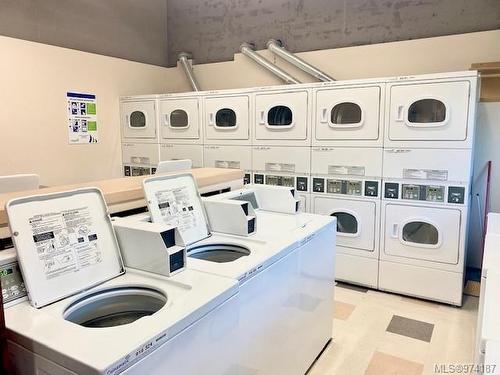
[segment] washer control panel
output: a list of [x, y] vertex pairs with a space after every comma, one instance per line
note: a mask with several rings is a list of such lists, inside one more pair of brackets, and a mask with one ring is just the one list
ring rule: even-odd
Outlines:
[[2, 291], [3, 304], [6, 304], [27, 296], [27, 294], [23, 279], [17, 261], [9, 263], [0, 265], [0, 276]]
[[[466, 198], [465, 195], [465, 187], [461, 186], [424, 185], [414, 184], [401, 184], [393, 182], [385, 182], [384, 187], [384, 198], [389, 199], [399, 199], [415, 201], [421, 201], [441, 203], [464, 204]], [[444, 201], [447, 196], [447, 202]]]

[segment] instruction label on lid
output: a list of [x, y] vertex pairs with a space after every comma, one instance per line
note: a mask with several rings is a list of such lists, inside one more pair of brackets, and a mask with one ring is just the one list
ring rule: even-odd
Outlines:
[[40, 214], [30, 217], [29, 220], [38, 260], [43, 263], [43, 268], [46, 279], [56, 278], [66, 274], [76, 272], [81, 269], [89, 267], [102, 262], [102, 255], [97, 234], [94, 228], [89, 208], [84, 207], [74, 209]]
[[197, 226], [197, 219], [194, 210], [193, 204], [190, 198], [189, 190], [186, 186], [180, 188], [176, 188], [158, 191], [155, 194], [157, 201], [158, 209], [159, 209], [163, 220], [166, 224], [178, 227], [181, 232], [187, 231]]

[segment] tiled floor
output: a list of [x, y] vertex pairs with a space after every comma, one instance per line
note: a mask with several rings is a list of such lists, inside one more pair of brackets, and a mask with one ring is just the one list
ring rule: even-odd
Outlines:
[[353, 288], [345, 284], [338, 284], [335, 291], [336, 307], [332, 343], [309, 371], [308, 375], [408, 375], [435, 374], [435, 365], [472, 363], [478, 298], [465, 295], [463, 308], [454, 307], [361, 288]]

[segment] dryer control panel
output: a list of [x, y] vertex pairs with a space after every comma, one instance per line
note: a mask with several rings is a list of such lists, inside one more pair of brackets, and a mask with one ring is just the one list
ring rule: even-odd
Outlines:
[[326, 178], [314, 177], [312, 181], [312, 191], [316, 193], [339, 194], [343, 195], [373, 197], [378, 197], [379, 185], [379, 181], [353, 180], [334, 179]]
[[460, 204], [464, 204], [466, 191], [465, 187], [461, 186], [428, 185], [391, 182], [385, 182], [384, 187], [384, 198], [389, 199], [396, 199], [442, 203]]
[[254, 184], [262, 184], [275, 186], [294, 187], [297, 191], [306, 192], [308, 191], [308, 177], [304, 176], [284, 175], [267, 174], [259, 173], [254, 173], [253, 180]]

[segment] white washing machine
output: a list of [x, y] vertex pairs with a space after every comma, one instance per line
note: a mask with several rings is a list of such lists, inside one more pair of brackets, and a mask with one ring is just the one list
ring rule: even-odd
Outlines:
[[378, 288], [378, 271], [381, 195], [382, 148], [313, 147], [311, 157], [311, 180], [312, 189], [311, 198], [312, 212], [337, 217], [336, 279], [347, 282], [363, 285], [374, 288]]
[[203, 159], [204, 163], [204, 167], [222, 168], [241, 169], [245, 172], [244, 181], [245, 185], [251, 183], [252, 163], [252, 147], [243, 145], [209, 145], [205, 144], [204, 147]]
[[[331, 247], [334, 242], [334, 220], [317, 216], [305, 223], [302, 219], [297, 227], [286, 222], [286, 236], [268, 236], [259, 234], [259, 223], [254, 227], [258, 230], [253, 237], [245, 237], [210, 233], [201, 201], [197, 195], [193, 179], [190, 175], [156, 177], [144, 180], [144, 188], [153, 222], [177, 223], [188, 246], [188, 267], [239, 281], [240, 325], [240, 335], [243, 365], [230, 373], [303, 374], [312, 363], [319, 352], [331, 337], [331, 318], [333, 298], [333, 282], [334, 252]], [[276, 219], [265, 227], [268, 232], [279, 232], [283, 226]], [[306, 262], [313, 252], [320, 261], [314, 263], [314, 267], [302, 267], [300, 262]], [[308, 248], [308, 257], [299, 250]], [[314, 318], [323, 323], [314, 326]], [[294, 216], [292, 222], [298, 224]]]
[[158, 143], [122, 143], [122, 160], [124, 176], [137, 176], [155, 174], [157, 166], [160, 160], [160, 149]]
[[189, 95], [185, 94], [173, 94], [163, 95], [159, 97], [159, 117], [160, 143], [195, 144], [203, 144], [202, 127], [202, 97], [201, 93], [190, 93]]
[[172, 160], [191, 159], [193, 168], [199, 168], [203, 167], [203, 144], [187, 144], [165, 143], [161, 143], [159, 147], [160, 157], [160, 161]]
[[383, 121], [385, 90], [385, 84], [374, 81], [341, 82], [325, 83], [313, 89], [314, 103], [314, 114], [312, 130], [313, 134], [312, 141], [312, 146], [326, 146], [381, 147], [383, 142]]
[[386, 89], [387, 97], [386, 101], [385, 132], [384, 147], [403, 147], [446, 148], [472, 148], [473, 144], [477, 102], [478, 98], [478, 73], [474, 71], [459, 72], [409, 77], [399, 77], [388, 80]]
[[464, 277], [465, 250], [468, 216], [469, 187], [467, 185], [430, 180], [384, 180], [384, 192], [382, 206], [381, 245], [379, 273], [379, 289], [390, 291], [461, 306]]
[[204, 144], [210, 144], [251, 145], [251, 121], [250, 117], [251, 113], [251, 93], [240, 90], [235, 92], [227, 91], [211, 94], [204, 97], [204, 115], [203, 119], [204, 135]]
[[310, 160], [310, 147], [265, 146], [252, 146], [252, 153], [253, 183], [280, 186], [295, 187], [302, 204], [302, 210], [307, 213], [310, 209], [310, 169], [311, 165]]
[[[8, 203], [7, 212], [25, 283], [31, 300], [7, 306], [5, 314], [9, 353], [18, 374], [164, 374], [174, 368], [176, 374], [214, 374], [230, 373], [240, 360], [234, 343], [238, 337], [238, 308], [237, 283], [230, 279], [191, 270], [184, 271], [170, 278], [156, 276], [152, 274], [124, 269], [117, 242], [102, 194], [94, 187], [78, 190], [16, 199]], [[15, 268], [15, 261], [2, 267], [11, 288], [20, 282], [19, 274], [8, 271]]]
[[158, 125], [158, 109], [157, 95], [149, 95], [145, 96], [132, 96], [120, 98], [121, 138], [123, 143], [158, 143], [159, 138]]
[[310, 90], [306, 87], [292, 87], [269, 89], [256, 89], [255, 94], [253, 140], [253, 145], [277, 145], [300, 146], [309, 146], [311, 143], [311, 111]]

